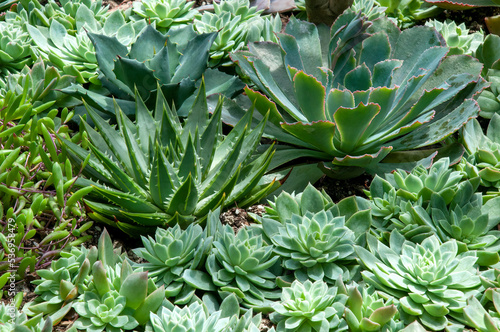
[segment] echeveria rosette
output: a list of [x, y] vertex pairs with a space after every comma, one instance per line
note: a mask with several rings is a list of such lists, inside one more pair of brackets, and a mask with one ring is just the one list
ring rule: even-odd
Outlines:
[[478, 121], [474, 119], [468, 122], [463, 128], [461, 138], [467, 153], [466, 157], [462, 159], [460, 163], [457, 167], [462, 171], [465, 176], [470, 177], [480, 176], [481, 185], [491, 189], [496, 188], [500, 188], [500, 121], [500, 114], [494, 114], [491, 119], [488, 125], [487, 131], [485, 135]]
[[276, 163], [285, 163], [300, 157], [307, 157], [323, 160], [321, 166], [324, 172], [333, 177], [345, 177], [358, 175], [366, 170], [376, 172], [393, 170], [401, 162], [412, 167], [423, 157], [431, 156], [436, 149], [415, 152], [415, 149], [425, 147], [443, 140], [457, 130], [472, 117], [478, 116], [479, 107], [473, 97], [486, 87], [486, 83], [480, 76], [482, 65], [477, 60], [465, 55], [448, 56], [449, 50], [441, 36], [431, 27], [417, 27], [401, 31], [385, 18], [369, 22], [363, 17], [348, 10], [337, 19], [330, 32], [324, 27], [317, 27], [309, 23], [291, 19], [283, 34], [277, 34], [280, 43], [251, 43], [248, 50], [232, 53], [232, 58], [262, 93], [246, 89], [247, 94], [260, 112], [265, 115], [270, 109], [269, 123], [263, 135], [299, 147], [296, 152], [276, 153]]
[[219, 3], [214, 3], [214, 13], [205, 11], [201, 17], [194, 20], [194, 27], [197, 32], [202, 33], [218, 32], [210, 51], [210, 59], [209, 64], [212, 68], [218, 65], [227, 66], [234, 65], [229, 58], [229, 53], [245, 48], [248, 43], [266, 39], [261, 37], [266, 36], [273, 39], [274, 33], [281, 31], [281, 20], [277, 20], [273, 19], [269, 16], [261, 16], [262, 10], [258, 10], [255, 6], [250, 7], [250, 2], [247, 0], [223, 0]]
[[474, 54], [481, 43], [483, 43], [484, 35], [482, 30], [473, 33], [469, 33], [469, 29], [466, 28], [465, 23], [458, 25], [453, 21], [447, 19], [444, 23], [437, 20], [432, 20], [425, 23], [426, 26], [434, 27], [444, 38], [448, 47], [450, 47], [450, 55], [457, 54], [465, 54], [470, 55]]
[[405, 0], [401, 1], [395, 0], [376, 0], [376, 3], [380, 6], [385, 7], [385, 14], [390, 17], [396, 20], [398, 24], [401, 28], [407, 28], [414, 25], [417, 21], [426, 19], [427, 18], [435, 16], [443, 11], [439, 8], [422, 0]]
[[345, 216], [334, 217], [330, 211], [321, 211], [314, 214], [309, 212], [301, 216], [295, 214], [289, 219], [279, 222], [265, 217], [261, 219], [264, 232], [274, 245], [274, 252], [282, 258], [284, 268], [294, 272], [295, 278], [303, 282], [309, 279], [313, 281], [322, 280], [333, 286], [339, 277], [345, 280], [351, 280], [351, 270], [356, 266], [355, 261], [354, 245], [356, 238], [355, 233], [345, 226]]
[[406, 240], [398, 231], [392, 231], [390, 238], [390, 247], [386, 246], [371, 235], [367, 235], [368, 250], [356, 245], [355, 249], [361, 262], [366, 269], [362, 274], [364, 280], [378, 289], [399, 299], [401, 310], [410, 317], [417, 318], [424, 326], [436, 332], [443, 329], [449, 324], [448, 315], [456, 319], [460, 319], [468, 297], [477, 294], [481, 284], [476, 269], [476, 262], [477, 258], [474, 252], [467, 252], [458, 254], [458, 246], [456, 240], [452, 240], [442, 243], [435, 235], [424, 239], [421, 244], [415, 244]]
[[319, 280], [314, 283], [308, 280], [303, 283], [297, 280], [289, 287], [283, 288], [281, 297], [281, 301], [277, 301], [273, 305], [274, 312], [270, 315], [270, 319], [277, 324], [276, 331], [281, 332], [304, 331], [302, 332], [323, 331], [343, 331], [348, 329], [346, 322], [342, 318], [345, 304], [348, 296], [343, 294], [338, 294], [337, 287], [330, 287], [324, 282]]
[[29, 34], [25, 31], [20, 23], [16, 21], [8, 22], [1, 21], [0, 26], [0, 78], [4, 79], [6, 77], [11, 73], [16, 73], [22, 70], [26, 65], [30, 66], [33, 62], [32, 40]]
[[[420, 206], [413, 207], [411, 213], [411, 218], [415, 224], [424, 225], [430, 228], [431, 234], [435, 234], [443, 242], [453, 239], [457, 240], [459, 253], [467, 251], [474, 251], [478, 257], [477, 264], [481, 266], [491, 266], [498, 263], [500, 259], [499, 255], [500, 247], [500, 232], [494, 228], [500, 223], [500, 197], [492, 198], [483, 205], [483, 196], [479, 193], [473, 194], [473, 190], [472, 185], [458, 193], [456, 197], [448, 206], [442, 197], [437, 194], [433, 194], [429, 210], [430, 214]], [[467, 196], [467, 192], [471, 194]]]
[[2, 302], [0, 304], [0, 332], [53, 332], [52, 320], [50, 318], [44, 319], [42, 313], [33, 318], [29, 319], [24, 312], [19, 312], [17, 306], [8, 306]]
[[481, 109], [480, 116], [489, 119], [496, 113], [500, 113], [500, 36], [493, 34], [488, 34], [484, 41], [478, 48], [474, 55], [484, 64], [482, 75], [486, 80], [490, 82], [490, 87], [484, 90], [478, 97], [478, 102]]
[[261, 235], [254, 234], [253, 229], [241, 228], [236, 235], [230, 226], [224, 225], [213, 244], [213, 249], [206, 262], [206, 269], [212, 279], [214, 285], [218, 288], [219, 292], [225, 292], [234, 293], [242, 299], [242, 305], [261, 311], [268, 311], [272, 300], [279, 299], [280, 293], [277, 289], [276, 280], [277, 275], [273, 272], [272, 268], [279, 263], [279, 256], [274, 255], [272, 245], [265, 245]]
[[165, 32], [174, 27], [181, 27], [192, 23], [194, 19], [200, 16], [199, 11], [192, 9], [194, 3], [183, 0], [146, 0], [139, 2], [133, 3], [131, 19], [135, 21], [140, 20], [146, 20], [151, 23], [155, 23], [157, 29], [161, 32]]
[[189, 269], [196, 270], [200, 264], [203, 264], [211, 247], [211, 238], [207, 240], [202, 228], [198, 225], [190, 225], [183, 231], [178, 224], [167, 229], [158, 228], [155, 233], [154, 239], [150, 236], [146, 237], [142, 236], [142, 240], [144, 247], [132, 250], [137, 256], [147, 261], [146, 263], [134, 264], [135, 267], [139, 267], [145, 271], [149, 271], [149, 278], [156, 278], [156, 282], [157, 286], [165, 285], [165, 293], [167, 297], [177, 297], [175, 303], [182, 304], [186, 303], [191, 300], [195, 289], [184, 282], [183, 277], [184, 271]]
[[136, 328], [140, 324], [133, 317], [122, 313], [125, 309], [127, 299], [114, 290], [112, 290], [100, 297], [96, 294], [91, 292], [86, 292], [82, 301], [74, 305], [75, 310], [81, 317], [73, 324], [77, 329], [95, 332], [107, 330], [105, 332], [124, 331]]
[[350, 331], [354, 332], [377, 331], [383, 331], [387, 332], [392, 331], [401, 331], [405, 325], [399, 318], [399, 313], [397, 308], [398, 304], [397, 300], [387, 295], [382, 296], [377, 292], [373, 286], [369, 286], [365, 284], [358, 285], [356, 282], [352, 282], [351, 284], [343, 288], [339, 287], [339, 292], [344, 293], [348, 296], [344, 314], [344, 318], [348, 325]]

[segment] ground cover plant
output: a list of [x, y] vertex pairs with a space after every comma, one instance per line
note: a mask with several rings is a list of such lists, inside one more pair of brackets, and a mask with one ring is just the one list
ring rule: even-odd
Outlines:
[[178, 0], [145, 0], [112, 11], [106, 2], [87, 0], [19, 0], [0, 3], [0, 275], [0, 331], [40, 332], [59, 331], [131, 331], [148, 332], [193, 331], [283, 332], [302, 331], [500, 331], [500, 102], [499, 89], [500, 37], [464, 22], [442, 19], [444, 14], [480, 5], [497, 11], [498, 1], [355, 1], [329, 26], [310, 23], [321, 21], [309, 0], [297, 4], [307, 15], [275, 15], [244, 0], [223, 0], [209, 5]]

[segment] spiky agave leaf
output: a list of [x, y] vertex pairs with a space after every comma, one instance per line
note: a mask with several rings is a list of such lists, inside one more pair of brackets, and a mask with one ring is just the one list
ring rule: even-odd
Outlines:
[[210, 118], [207, 108], [203, 83], [188, 116], [182, 124], [173, 110], [169, 107], [162, 94], [158, 93], [155, 111], [151, 115], [136, 90], [136, 122], [134, 123], [125, 116], [119, 107], [115, 105], [118, 122], [117, 130], [104, 120], [87, 104], [87, 110], [97, 129], [85, 124], [90, 141], [90, 152], [63, 140], [75, 162], [79, 164], [91, 153], [90, 161], [83, 172], [89, 179], [83, 182], [94, 186], [96, 195], [86, 201], [93, 212], [91, 216], [119, 228], [132, 235], [138, 235], [153, 230], [157, 227], [178, 224], [183, 228], [194, 222], [203, 222], [209, 211], [221, 206], [226, 206], [236, 203], [240, 206], [249, 205], [259, 200], [280, 184], [276, 181], [260, 183], [261, 178], [266, 171], [272, 156], [272, 148], [257, 156], [253, 155], [258, 145], [266, 120], [265, 118], [254, 130], [249, 130], [250, 112], [226, 137], [222, 135], [220, 118], [221, 110], [220, 104]]

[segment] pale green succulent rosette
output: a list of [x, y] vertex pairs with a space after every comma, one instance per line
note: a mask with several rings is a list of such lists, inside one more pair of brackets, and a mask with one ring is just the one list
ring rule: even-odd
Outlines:
[[202, 16], [194, 20], [194, 29], [200, 33], [218, 32], [210, 51], [210, 57], [209, 66], [213, 67], [218, 65], [225, 66], [230, 66], [234, 64], [229, 58], [229, 53], [245, 48], [249, 42], [254, 42], [262, 40], [276, 39], [273, 35], [281, 30], [281, 19], [274, 19], [269, 16], [261, 16], [262, 10], [257, 10], [256, 7], [250, 7], [250, 2], [247, 0], [222, 0], [219, 4], [214, 2], [214, 13], [208, 12], [204, 12]]
[[241, 228], [236, 235], [230, 226], [226, 225], [219, 231], [217, 238], [213, 243], [213, 249], [206, 262], [206, 270], [211, 277], [214, 285], [218, 287], [218, 291], [223, 294], [224, 292], [235, 293], [242, 301], [242, 305], [260, 311], [269, 311], [272, 301], [280, 297], [280, 293], [277, 289], [276, 280], [277, 275], [273, 271], [274, 266], [279, 264], [279, 257], [273, 254], [273, 245], [265, 245], [261, 235], [255, 234], [252, 229]]
[[149, 277], [156, 278], [156, 282], [157, 286], [165, 285], [166, 298], [175, 297], [175, 304], [186, 304], [191, 300], [196, 289], [185, 283], [183, 277], [186, 270], [197, 270], [201, 264], [203, 264], [211, 248], [212, 238], [207, 239], [206, 234], [199, 225], [189, 225], [185, 230], [181, 230], [180, 225], [176, 225], [167, 229], [158, 228], [155, 233], [155, 237], [142, 237], [144, 248], [133, 249], [133, 252], [139, 257], [147, 261], [147, 263], [135, 264], [133, 265], [149, 272]]
[[40, 314], [35, 317], [28, 319], [25, 313], [19, 312], [17, 308], [5, 305], [2, 301], [0, 304], [0, 332], [53, 332], [52, 320], [50, 318], [44, 319], [42, 314]]
[[6, 77], [11, 73], [16, 73], [22, 70], [27, 65], [29, 66], [33, 63], [32, 40], [29, 34], [23, 29], [21, 24], [17, 21], [10, 21], [6, 22], [0, 21], [0, 78], [4, 79]]
[[199, 11], [192, 9], [194, 2], [189, 2], [185, 0], [146, 0], [139, 2], [134, 2], [130, 19], [134, 21], [141, 20], [146, 20], [151, 24], [155, 24], [157, 30], [163, 33], [172, 28], [181, 27], [192, 23], [194, 19], [200, 16]]
[[469, 33], [469, 29], [467, 29], [464, 23], [458, 25], [453, 21], [447, 19], [444, 23], [437, 20], [432, 20], [425, 23], [426, 26], [434, 27], [444, 38], [448, 47], [450, 47], [450, 55], [459, 54], [464, 54], [471, 55], [475, 53], [477, 49], [483, 41], [484, 37], [484, 34], [482, 30], [473, 33]]
[[402, 312], [408, 316], [408, 320], [418, 319], [423, 325], [434, 331], [442, 330], [450, 323], [448, 316], [461, 320], [463, 309], [466, 305], [467, 298], [478, 293], [481, 283], [476, 270], [476, 264], [477, 258], [474, 252], [467, 252], [458, 254], [458, 246], [455, 240], [448, 241], [443, 243], [435, 236], [428, 237], [419, 244], [415, 244], [406, 240], [396, 231], [392, 231], [390, 238], [390, 247], [385, 246], [372, 235], [368, 235], [368, 250], [358, 246], [355, 249], [361, 263], [367, 268], [362, 273], [364, 280], [378, 289], [399, 299]]
[[310, 332], [315, 331], [319, 332], [326, 331], [344, 331], [348, 329], [347, 323], [342, 318], [347, 298], [347, 295], [339, 294], [337, 287], [330, 287], [323, 281], [319, 280], [314, 283], [308, 280], [303, 283], [297, 280], [289, 287], [283, 288], [281, 297], [281, 301], [273, 303], [273, 309], [276, 311], [270, 315], [270, 319], [277, 324], [276, 332], [288, 332], [297, 331]]
[[484, 133], [478, 121], [474, 119], [470, 121], [463, 127], [462, 134], [462, 141], [466, 149], [467, 155], [461, 162], [458, 168], [468, 177], [479, 176], [481, 180], [481, 185], [491, 189], [496, 188], [500, 188], [500, 137], [499, 133], [500, 119], [500, 115], [495, 113], [492, 117], [487, 129], [486, 136]]
[[355, 260], [354, 245], [356, 237], [353, 231], [345, 226], [345, 216], [334, 217], [331, 212], [322, 211], [315, 214], [308, 212], [304, 216], [294, 215], [289, 219], [281, 223], [270, 219], [262, 218], [263, 231], [275, 246], [274, 252], [283, 259], [283, 267], [287, 270], [294, 271], [295, 278], [303, 282], [309, 279], [313, 281], [323, 280], [332, 286], [340, 276], [345, 280], [351, 280], [352, 270], [356, 267]]
[[467, 305], [464, 309], [464, 316], [468, 325], [476, 329], [476, 331], [483, 332], [496, 332], [500, 331], [500, 292], [497, 290], [492, 290], [492, 303], [485, 308], [481, 302], [476, 297], [470, 297], [467, 301]]

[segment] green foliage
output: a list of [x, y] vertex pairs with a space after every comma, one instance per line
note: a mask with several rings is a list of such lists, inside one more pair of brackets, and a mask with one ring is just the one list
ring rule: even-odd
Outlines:
[[32, 41], [30, 35], [24, 31], [21, 25], [17, 22], [10, 21], [6, 22], [2, 21], [0, 24], [0, 78], [4, 79], [11, 73], [16, 73], [22, 70], [26, 65], [30, 66], [33, 62], [32, 48], [31, 50]]
[[482, 72], [483, 77], [491, 83], [490, 87], [485, 90], [479, 95], [478, 100], [481, 109], [480, 116], [489, 119], [491, 119], [494, 113], [500, 113], [500, 37], [493, 34], [491, 34], [485, 37], [484, 43], [480, 44], [474, 55], [485, 65]]
[[[240, 51], [233, 54], [232, 59], [268, 98], [250, 89], [245, 91], [260, 113], [265, 114], [270, 110], [269, 124], [264, 133], [267, 137], [303, 148], [277, 153], [275, 164], [282, 164], [300, 157], [316, 158], [324, 161], [321, 166], [328, 175], [336, 177], [356, 176], [368, 169], [372, 171], [390, 171], [398, 162], [413, 167], [417, 161], [430, 155], [436, 150], [395, 153], [425, 147], [442, 140], [460, 128], [469, 118], [477, 115], [479, 109], [472, 97], [486, 86], [480, 75], [482, 64], [468, 56], [447, 56], [448, 49], [436, 31], [429, 27], [417, 27], [401, 31], [387, 20], [379, 19], [372, 23], [348, 10], [338, 18], [331, 30], [291, 19], [284, 34], [277, 34], [281, 44], [267, 43], [254, 43], [249, 45], [250, 52]], [[385, 157], [389, 165], [379, 164]]]
[[[280, 222], [265, 218], [262, 219], [263, 230], [275, 247], [274, 252], [283, 258], [283, 267], [288, 270], [294, 271], [295, 278], [303, 282], [309, 279], [314, 281], [323, 280], [329, 284], [334, 284], [339, 277], [347, 280], [351, 280], [351, 272], [355, 258], [354, 249], [355, 233], [345, 226], [345, 216], [334, 217], [330, 211], [321, 211], [314, 214], [309, 212], [301, 216], [293, 214], [290, 219]], [[368, 225], [365, 229], [369, 229], [369, 219], [364, 219]]]
[[328, 287], [327, 284], [320, 280], [313, 283], [308, 280], [302, 284], [297, 280], [292, 283], [291, 287], [284, 288], [280, 302], [276, 302], [273, 306], [275, 312], [270, 315], [270, 319], [277, 324], [276, 332], [307, 331], [343, 331], [348, 329], [346, 322], [341, 318], [345, 307], [347, 296], [343, 294], [338, 294], [337, 287]]
[[41, 314], [30, 319], [27, 318], [26, 314], [19, 312], [17, 307], [6, 306], [3, 302], [0, 305], [0, 332], [52, 332], [52, 322], [51, 318], [44, 320]]
[[22, 18], [26, 22], [34, 26], [43, 26], [49, 28], [53, 21], [57, 21], [65, 27], [70, 34], [74, 35], [80, 27], [84, 25], [86, 20], [90, 20], [86, 23], [91, 23], [91, 21], [96, 21], [104, 24], [110, 13], [108, 10], [109, 6], [103, 7], [102, 0], [63, 0], [58, 3], [53, 0], [47, 0], [43, 6], [38, 0], [20, 0], [15, 9], [6, 14], [7, 19], [14, 17], [14, 13]]
[[129, 48], [118, 39], [103, 34], [89, 33], [90, 39], [94, 45], [97, 53], [97, 61], [99, 65], [99, 77], [105, 89], [113, 94], [114, 98], [108, 97], [94, 91], [87, 90], [81, 86], [75, 85], [63, 91], [85, 100], [99, 111], [104, 112], [109, 116], [115, 114], [114, 105], [114, 99], [128, 116], [132, 116], [135, 111], [135, 88], [148, 107], [154, 108], [157, 94], [157, 84], [171, 107], [178, 109], [187, 100], [182, 116], [187, 116], [189, 109], [194, 100], [193, 93], [200, 84], [202, 75], [206, 75], [207, 90], [210, 94], [220, 92], [225, 92], [230, 96], [241, 88], [236, 78], [217, 71], [206, 72], [210, 48], [217, 34], [216, 32], [205, 34], [196, 34], [191, 26], [170, 31], [166, 36], [155, 30], [152, 25], [148, 25]]
[[7, 91], [13, 91], [17, 97], [25, 93], [25, 100], [29, 102], [35, 108], [42, 105], [52, 105], [55, 107], [68, 107], [75, 106], [81, 102], [59, 91], [64, 88], [75, 82], [75, 78], [68, 75], [61, 75], [55, 67], [49, 66], [40, 58], [30, 67], [26, 66], [18, 73], [9, 75], [6, 79], [5, 86], [2, 87], [0, 93], [2, 97], [6, 96]]
[[183, 0], [147, 0], [133, 3], [131, 20], [145, 20], [155, 24], [157, 30], [163, 33], [174, 27], [182, 27], [192, 23], [194, 19], [200, 15], [197, 10], [192, 9], [194, 3]]
[[448, 324], [448, 314], [456, 319], [460, 317], [468, 297], [477, 294], [480, 282], [475, 265], [477, 258], [474, 252], [467, 252], [458, 254], [458, 246], [455, 240], [448, 241], [443, 243], [435, 235], [424, 239], [420, 245], [405, 240], [397, 231], [392, 231], [390, 238], [390, 247], [386, 246], [380, 242], [372, 235], [367, 235], [368, 250], [357, 245], [355, 249], [361, 262], [366, 269], [362, 273], [364, 281], [376, 288], [399, 299], [402, 311], [408, 316], [410, 321], [416, 318], [425, 326], [434, 331], [443, 330]]
[[474, 327], [477, 331], [482, 332], [495, 332], [500, 331], [500, 294], [497, 289], [492, 289], [491, 292], [492, 299], [491, 300], [493, 305], [487, 306], [487, 310], [475, 297], [472, 297], [467, 300], [467, 305], [464, 309], [464, 314], [465, 320], [469, 326]]
[[404, 326], [403, 322], [399, 320], [399, 313], [397, 309], [397, 302], [394, 298], [380, 295], [373, 286], [359, 285], [353, 281], [349, 286], [343, 288], [339, 286], [339, 293], [344, 293], [348, 296], [345, 309], [344, 316], [350, 331], [354, 332], [375, 331], [401, 331]]
[[458, 167], [462, 170], [463, 174], [469, 178], [479, 176], [481, 180], [481, 186], [488, 187], [500, 188], [500, 170], [499, 166], [500, 156], [500, 138], [498, 134], [498, 127], [500, 124], [500, 115], [495, 113], [492, 118], [489, 124], [485, 135], [478, 121], [474, 119], [468, 122], [463, 128], [461, 138], [465, 147], [468, 155], [462, 159]]
[[[136, 124], [132, 123], [116, 104], [116, 116], [118, 120], [118, 131], [102, 119], [91, 107], [87, 109], [98, 131], [84, 123], [90, 139], [91, 158], [83, 172], [90, 180], [81, 181], [81, 185], [93, 185], [95, 197], [85, 201], [93, 211], [91, 216], [135, 236], [154, 230], [158, 226], [181, 224], [182, 229], [194, 222], [202, 223], [208, 212], [220, 206], [227, 206], [236, 203], [240, 206], [246, 206], [258, 201], [278, 186], [280, 182], [259, 183], [272, 157], [271, 149], [254, 159], [253, 154], [259, 143], [265, 120], [255, 130], [248, 130], [248, 123], [251, 119], [251, 114], [244, 119], [226, 136], [222, 136], [219, 105], [210, 119], [207, 109], [203, 84], [188, 116], [182, 124], [159, 92], [154, 115], [149, 112], [137, 93], [136, 99]], [[63, 140], [76, 164], [80, 165], [90, 153], [67, 140]]]
[[270, 311], [271, 301], [280, 297], [280, 293], [276, 289], [276, 279], [277, 275], [272, 268], [279, 263], [279, 257], [273, 254], [273, 245], [265, 245], [261, 235], [256, 234], [252, 229], [241, 228], [236, 235], [230, 226], [225, 225], [218, 233], [214, 241], [212, 250], [207, 259], [206, 268], [212, 279], [214, 285], [218, 287], [219, 293], [223, 294], [224, 292], [235, 293], [242, 301], [242, 305], [261, 311]]
[[460, 54], [466, 54], [471, 55], [475, 53], [479, 46], [483, 43], [484, 35], [482, 30], [473, 33], [469, 33], [469, 29], [467, 29], [464, 23], [457, 25], [453, 20], [446, 20], [444, 23], [437, 20], [432, 20], [425, 23], [426, 26], [434, 27], [443, 37], [447, 45], [450, 49], [449, 55]]
[[431, 1], [417, 0], [405, 0], [401, 1], [395, 0], [377, 0], [377, 4], [383, 7], [386, 7], [385, 14], [394, 19], [401, 28], [407, 28], [414, 25], [416, 21], [422, 20], [428, 18], [435, 16], [441, 13], [443, 10], [431, 4]]
[[206, 11], [201, 17], [194, 20], [194, 29], [200, 33], [218, 32], [217, 36], [210, 48], [210, 57], [209, 66], [213, 67], [218, 65], [225, 66], [234, 65], [229, 58], [229, 53], [245, 48], [248, 43], [263, 40], [274, 40], [274, 33], [281, 31], [281, 21], [279, 17], [273, 18], [269, 16], [263, 17], [260, 16], [262, 10], [258, 11], [256, 7], [250, 7], [249, 0], [222, 0], [219, 4], [214, 1], [214, 13]]
[[140, 267], [143, 271], [148, 271], [151, 278], [156, 278], [156, 284], [159, 286], [164, 285], [167, 298], [176, 297], [175, 304], [185, 304], [190, 302], [194, 294], [195, 288], [185, 282], [183, 277], [185, 272], [192, 276], [198, 275], [192, 270], [196, 270], [204, 263], [212, 244], [212, 237], [207, 238], [206, 232], [198, 225], [190, 225], [183, 231], [178, 225], [167, 229], [157, 228], [154, 239], [150, 236], [146, 237], [142, 237], [144, 248], [138, 248], [133, 250], [137, 256], [147, 261], [147, 263], [139, 264], [135, 264], [136, 267]]

